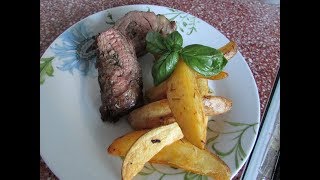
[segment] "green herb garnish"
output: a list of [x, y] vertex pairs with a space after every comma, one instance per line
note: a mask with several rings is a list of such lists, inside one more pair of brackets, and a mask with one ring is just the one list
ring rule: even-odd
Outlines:
[[182, 48], [183, 43], [183, 39], [181, 35], [178, 31], [174, 31], [166, 37], [162, 37], [159, 32], [149, 32], [146, 37], [146, 41], [147, 43], [146, 47], [149, 53], [160, 55], [159, 61], [158, 59], [153, 66], [152, 71], [152, 75], [154, 80], [154, 84], [157, 85], [164, 81], [171, 75], [175, 68], [180, 55], [188, 66], [197, 72], [205, 76], [212, 76], [217, 74], [221, 72], [227, 63], [227, 61], [221, 52], [218, 50], [210, 47], [197, 44], [190, 45]]

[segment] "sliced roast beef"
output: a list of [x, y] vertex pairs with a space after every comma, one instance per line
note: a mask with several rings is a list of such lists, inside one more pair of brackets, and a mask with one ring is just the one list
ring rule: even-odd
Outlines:
[[98, 80], [100, 85], [101, 99], [102, 103], [100, 110], [102, 120], [107, 121], [117, 121], [122, 116], [126, 114], [130, 111], [142, 105], [143, 98], [142, 91], [142, 73], [136, 57], [146, 54], [146, 44], [145, 37], [149, 31], [155, 31], [159, 32], [164, 36], [174, 31], [177, 28], [175, 22], [171, 22], [162, 15], [156, 15], [152, 12], [147, 12], [133, 11], [128, 13], [123, 17], [117, 21], [113, 27], [102, 33], [97, 37], [98, 55], [97, 65], [98, 73]]
[[133, 45], [127, 39], [124, 35], [114, 28], [111, 28], [97, 36], [98, 55], [97, 66], [99, 76], [98, 79], [100, 85], [101, 99], [102, 103], [100, 110], [102, 120], [116, 121], [123, 115], [128, 113], [132, 109], [140, 105], [142, 100], [142, 73], [136, 57]]
[[129, 39], [131, 40], [136, 52], [137, 57], [144, 55], [146, 52], [146, 43], [145, 39], [148, 32], [151, 31], [155, 31], [160, 33], [165, 36], [176, 30], [176, 23], [173, 21], [169, 21], [165, 16], [161, 15], [156, 15], [155, 13], [151, 12], [131, 11], [124, 16], [115, 23], [114, 28], [119, 30], [122, 33]]

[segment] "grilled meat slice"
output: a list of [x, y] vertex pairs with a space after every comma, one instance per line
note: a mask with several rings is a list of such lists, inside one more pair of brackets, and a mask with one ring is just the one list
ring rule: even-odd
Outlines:
[[97, 66], [99, 76], [98, 79], [100, 86], [101, 98], [102, 104], [100, 108], [101, 117], [103, 121], [116, 121], [125, 114], [142, 103], [142, 72], [137, 60], [133, 45], [131, 43], [124, 35], [114, 28], [111, 28], [97, 36], [98, 55]]
[[161, 15], [156, 15], [155, 13], [151, 12], [131, 11], [124, 16], [115, 23], [114, 28], [117, 29], [129, 39], [131, 40], [136, 52], [137, 58], [147, 53], [146, 48], [146, 43], [145, 39], [148, 32], [150, 31], [154, 31], [158, 32], [164, 36], [176, 30], [176, 25], [175, 21], [169, 21], [165, 16]]

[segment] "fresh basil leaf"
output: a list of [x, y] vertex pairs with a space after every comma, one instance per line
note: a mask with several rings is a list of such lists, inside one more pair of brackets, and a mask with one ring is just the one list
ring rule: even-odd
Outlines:
[[220, 51], [210, 47], [197, 44], [193, 44], [193, 45], [186, 46], [186, 47], [182, 49], [181, 55], [183, 59], [189, 67], [193, 69], [199, 73], [205, 76], [212, 76], [217, 74], [221, 72], [227, 63], [228, 62]]
[[164, 43], [164, 39], [161, 35], [160, 33], [151, 31], [152, 32], [148, 32], [146, 38], [146, 47], [147, 51], [153, 54], [159, 54], [165, 52], [167, 48], [166, 47]]
[[175, 51], [176, 52], [168, 52], [163, 54], [154, 64], [152, 70], [152, 75], [154, 80], [154, 84], [157, 85], [164, 81], [165, 80], [171, 75], [175, 68], [179, 58], [179, 53]]
[[181, 35], [178, 31], [175, 31], [171, 33], [164, 39], [164, 43], [167, 49], [173, 51], [177, 51], [181, 49], [182, 49], [183, 39]]

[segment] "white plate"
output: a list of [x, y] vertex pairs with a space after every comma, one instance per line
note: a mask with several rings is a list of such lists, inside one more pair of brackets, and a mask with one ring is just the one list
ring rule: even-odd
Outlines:
[[[111, 156], [106, 153], [106, 149], [114, 139], [133, 130], [124, 119], [114, 124], [101, 122], [99, 108], [101, 102], [97, 75], [97, 71], [94, 66], [95, 60], [90, 54], [90, 50], [86, 51], [86, 45], [90, 45], [90, 37], [110, 27], [112, 23], [129, 11], [135, 10], [146, 11], [150, 10], [158, 14], [164, 14], [168, 18], [177, 21], [179, 31], [182, 35], [184, 40], [184, 46], [196, 43], [218, 48], [230, 41], [215, 28], [203, 21], [187, 13], [165, 7], [149, 5], [132, 5], [108, 9], [85, 18], [68, 29], [54, 41], [42, 56], [40, 64], [40, 75], [44, 80], [40, 87], [40, 123], [40, 148], [41, 156], [56, 176], [62, 179], [76, 179], [80, 180], [99, 179], [120, 179], [121, 165], [122, 161], [120, 158]], [[225, 69], [229, 74], [228, 78], [218, 81], [209, 81], [210, 88], [214, 90], [215, 94], [232, 99], [233, 107], [230, 112], [209, 122], [208, 138], [211, 142], [207, 146], [209, 150], [219, 155], [231, 168], [232, 176], [236, 174], [247, 159], [253, 147], [256, 138], [260, 120], [260, 112], [258, 90], [252, 74], [242, 55], [238, 52], [229, 62]], [[139, 175], [134, 179], [184, 179], [193, 179], [202, 177], [180, 170], [164, 166], [148, 164], [144, 171], [143, 175]], [[139, 59], [142, 61], [144, 88], [149, 88], [152, 84], [151, 68], [152, 64], [152, 55], [146, 55]]]

